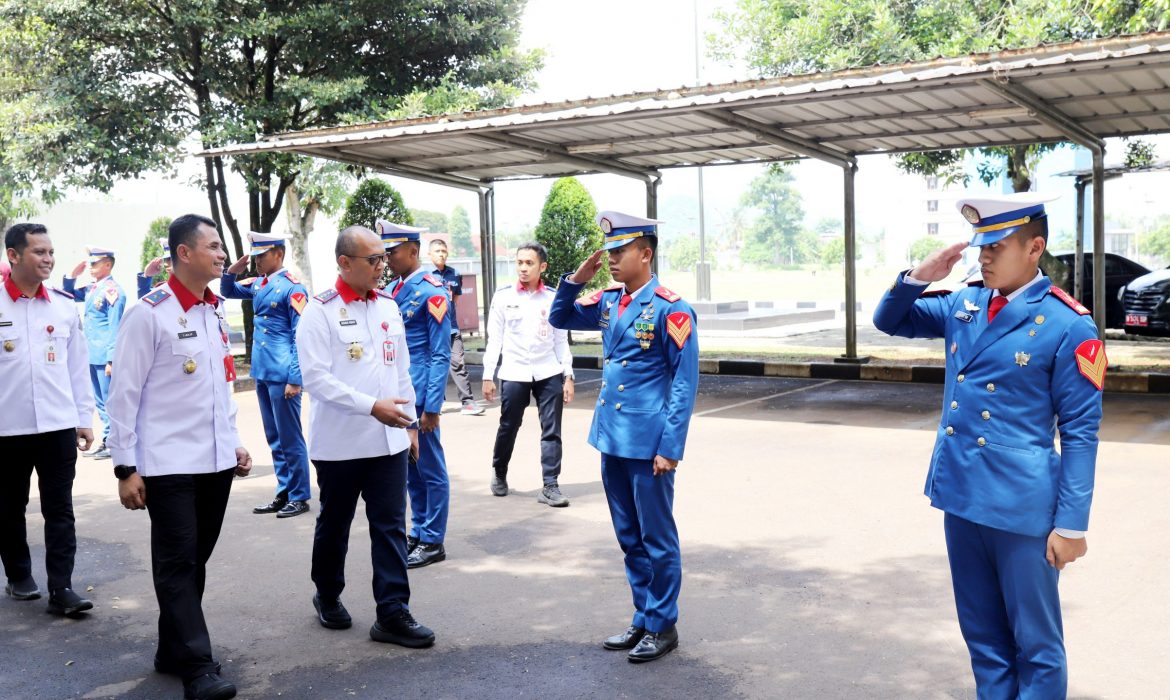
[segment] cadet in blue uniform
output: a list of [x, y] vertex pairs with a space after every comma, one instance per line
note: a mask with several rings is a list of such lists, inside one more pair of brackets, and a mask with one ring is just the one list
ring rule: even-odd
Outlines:
[[[1031, 192], [959, 201], [960, 211], [973, 226], [984, 281], [956, 292], [923, 294], [927, 284], [946, 278], [968, 245], [961, 242], [930, 255], [919, 267], [900, 275], [874, 312], [875, 327], [898, 337], [945, 337], [947, 378], [941, 420], [925, 488], [932, 505], [944, 511], [944, 527], [959, 622], [970, 653], [979, 699], [1066, 697], [1067, 671], [1058, 589], [1058, 571], [1084, 554], [1094, 480], [1102, 390], [1108, 360], [1087, 309], [1056, 286], [1036, 268], [1047, 241], [1046, 198]], [[1057, 428], [1062, 450], [1053, 449]]]
[[103, 426], [101, 444], [89, 456], [98, 460], [111, 458], [106, 443], [111, 428], [106, 408], [109, 391], [116, 336], [126, 305], [125, 293], [111, 275], [115, 260], [115, 251], [106, 248], [88, 247], [88, 266], [93, 283], [81, 289], [76, 289], [76, 279], [86, 267], [86, 262], [79, 263], [69, 276], [63, 277], [63, 289], [74, 296], [75, 300], [85, 304], [84, 325], [88, 347], [90, 374], [97, 410]]
[[142, 272], [138, 274], [136, 279], [138, 299], [149, 293], [153, 288], [162, 284], [157, 285], [153, 283], [154, 278], [164, 271], [170, 273], [170, 257], [169, 242], [167, 238], [161, 237], [157, 239], [163, 250], [163, 256], [150, 261]]
[[417, 568], [444, 560], [446, 556], [444, 544], [449, 508], [450, 487], [444, 451], [440, 441], [439, 422], [450, 364], [451, 330], [450, 300], [442, 281], [420, 268], [420, 234], [424, 229], [379, 220], [375, 225], [387, 251], [388, 268], [395, 277], [390, 286], [391, 293], [403, 315], [410, 358], [410, 374], [416, 397], [416, 413], [418, 420], [418, 459], [409, 464], [407, 484], [411, 510], [412, 526], [408, 539], [408, 568]]
[[[289, 518], [308, 512], [311, 495], [308, 459], [301, 421], [301, 400], [302, 380], [295, 339], [297, 325], [308, 300], [305, 288], [284, 266], [286, 235], [249, 232], [251, 251], [225, 271], [220, 286], [222, 297], [238, 299], [252, 299], [254, 311], [251, 376], [256, 380], [256, 390], [266, 437], [272, 454], [277, 482], [277, 492], [273, 501], [253, 508], [255, 514], [276, 513], [278, 518]], [[259, 277], [237, 282], [237, 276], [247, 268], [249, 258], [255, 259]]]
[[[695, 313], [678, 295], [659, 285], [650, 265], [657, 248], [656, 221], [610, 211], [599, 213], [598, 222], [605, 235], [604, 248], [592, 254], [572, 275], [566, 275], [558, 288], [548, 317], [552, 327], [569, 330], [601, 330], [605, 368], [588, 442], [602, 453], [602, 478], [617, 538], [623, 553], [636, 611], [627, 631], [604, 640], [605, 649], [628, 650], [629, 662], [657, 660], [677, 647], [677, 600], [681, 586], [681, 559], [677, 529], [672, 515], [675, 469], [682, 458], [698, 384], [698, 348]], [[611, 276], [619, 285], [576, 300], [576, 296], [598, 271], [607, 252]]]

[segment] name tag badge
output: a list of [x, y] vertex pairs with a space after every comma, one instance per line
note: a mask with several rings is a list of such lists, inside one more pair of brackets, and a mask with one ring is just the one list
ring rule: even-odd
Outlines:
[[48, 345], [46, 351], [46, 360], [47, 364], [52, 365], [57, 365], [57, 355], [54, 345]]
[[178, 339], [188, 339], [197, 337], [197, 331], [191, 330], [193, 331], [189, 331], [183, 332], [178, 333]]
[[973, 320], [973, 316], [971, 314], [961, 311], [957, 311], [954, 315], [955, 318], [965, 323], [969, 323]]
[[384, 365], [390, 366], [394, 364], [395, 358], [395, 346], [393, 340], [385, 340], [383, 344]]
[[0, 327], [9, 327], [13, 326], [13, 322], [11, 321], [0, 321]]
[[348, 319], [339, 321], [339, 325], [344, 326], [357, 326], [357, 319]]

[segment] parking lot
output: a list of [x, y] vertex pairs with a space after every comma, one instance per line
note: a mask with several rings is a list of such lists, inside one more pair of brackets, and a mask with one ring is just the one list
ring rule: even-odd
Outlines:
[[[535, 410], [529, 409], [508, 479], [514, 491], [505, 499], [489, 495], [490, 455], [499, 409], [480, 417], [444, 414], [442, 429], [453, 484], [447, 561], [412, 573], [412, 611], [439, 636], [433, 650], [413, 651], [372, 643], [366, 633], [373, 621], [368, 534], [360, 514], [353, 528], [344, 600], [354, 617], [354, 629], [338, 632], [318, 627], [310, 602], [311, 516], [284, 520], [250, 514], [252, 506], [269, 498], [275, 484], [253, 393], [239, 393], [240, 430], [258, 465], [251, 477], [237, 481], [220, 543], [211, 564], [205, 607], [224, 673], [246, 698], [635, 698], [974, 698], [974, 687], [955, 618], [939, 513], [921, 495], [943, 389], [939, 385], [703, 375], [686, 454], [677, 477], [676, 515], [682, 536], [684, 570], [679, 650], [660, 662], [636, 667], [598, 643], [629, 623], [629, 594], [600, 483], [598, 454], [585, 443], [599, 373], [581, 370], [577, 398], [565, 412], [563, 490], [573, 504], [564, 510], [536, 503], [540, 480]], [[1062, 579], [1072, 698], [1166, 698], [1170, 692], [1170, 607], [1166, 603], [1170, 566], [1160, 547], [1170, 524], [1170, 400], [1165, 395], [1107, 395], [1088, 557], [1065, 570]], [[86, 620], [65, 620], [46, 616], [43, 604], [0, 600], [0, 632], [4, 641], [0, 685], [6, 698], [180, 698], [182, 685], [151, 670], [156, 610], [151, 582], [147, 515], [120, 507], [109, 463], [81, 459], [75, 493], [79, 544], [74, 588], [89, 591], [97, 607]], [[37, 577], [44, 583], [39, 506], [34, 492], [28, 521]]]

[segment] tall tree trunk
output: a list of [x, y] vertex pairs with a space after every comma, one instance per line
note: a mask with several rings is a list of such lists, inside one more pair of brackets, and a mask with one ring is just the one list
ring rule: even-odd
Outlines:
[[293, 182], [284, 191], [285, 208], [294, 260], [301, 273], [301, 281], [311, 293], [312, 269], [307, 246], [308, 238], [315, 226], [315, 218], [321, 204], [315, 197], [308, 197], [303, 208], [299, 190]]

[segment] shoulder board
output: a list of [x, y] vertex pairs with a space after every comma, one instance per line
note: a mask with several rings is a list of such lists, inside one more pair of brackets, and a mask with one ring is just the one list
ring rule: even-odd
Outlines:
[[985, 286], [983, 280], [977, 280], [967, 283], [968, 287], [978, 288], [982, 288]]
[[427, 273], [423, 275], [423, 279], [429, 282], [433, 285], [437, 287], [442, 287], [444, 286], [443, 282], [435, 277], [431, 273]]
[[1051, 294], [1059, 299], [1079, 314], [1082, 315], [1087, 315], [1091, 313], [1089, 309], [1075, 299], [1061, 288], [1053, 284], [1049, 290]]
[[604, 289], [603, 291], [612, 291], [624, 289], [622, 284], [614, 284]]
[[237, 284], [241, 286], [250, 286], [255, 282], [257, 278], [253, 277], [254, 278], [248, 278], [241, 281], [237, 281]]
[[167, 290], [163, 288], [157, 288], [140, 299], [140, 300], [154, 307], [171, 296], [171, 293]]
[[597, 290], [586, 296], [578, 299], [577, 299], [576, 303], [581, 306], [589, 306], [597, 304], [601, 299], [605, 290]]
[[953, 290], [939, 289], [934, 290], [930, 290], [923, 293], [918, 298], [925, 298], [940, 297], [949, 295], [953, 293]]
[[660, 286], [655, 289], [655, 294], [672, 303], [681, 299], [680, 296], [667, 288]]
[[290, 272], [286, 269], [283, 274], [291, 283], [296, 284], [300, 284], [299, 280]]
[[392, 295], [384, 289], [378, 288], [373, 291], [380, 296], [389, 299], [393, 299]]
[[70, 293], [56, 287], [45, 285], [48, 289], [61, 295], [71, 300], [75, 300], [74, 295]]
[[321, 303], [326, 303], [339, 296], [339, 292], [334, 288], [330, 288], [314, 296], [314, 298]]

